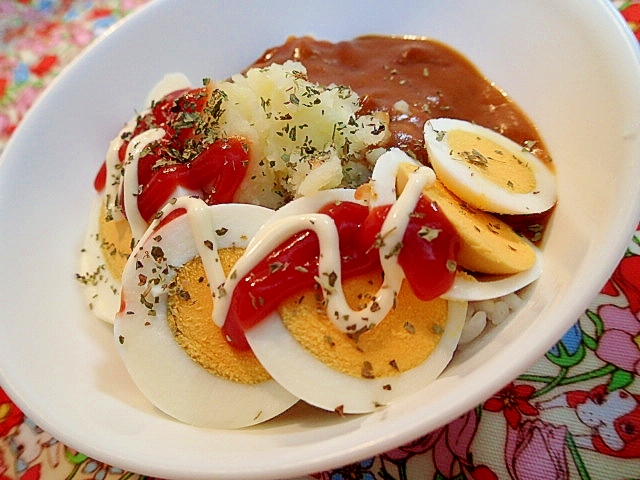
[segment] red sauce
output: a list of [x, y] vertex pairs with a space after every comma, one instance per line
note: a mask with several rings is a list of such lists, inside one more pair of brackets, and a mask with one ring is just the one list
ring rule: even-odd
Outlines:
[[[245, 139], [234, 137], [218, 139], [210, 143], [204, 142], [199, 122], [200, 114], [207, 104], [208, 94], [205, 87], [196, 89], [174, 91], [154, 104], [148, 113], [138, 118], [134, 130], [123, 135], [123, 141], [118, 153], [120, 162], [124, 164], [128, 145], [135, 136], [152, 128], [164, 128], [165, 136], [160, 140], [153, 143], [141, 154], [138, 165], [138, 180], [141, 189], [136, 201], [141, 215], [148, 223], [174, 194], [178, 186], [192, 191], [209, 205], [232, 202], [235, 193], [244, 178], [249, 158], [249, 146]], [[104, 162], [94, 181], [94, 187], [100, 192], [106, 185], [106, 166]]]
[[[465, 57], [443, 44], [425, 39], [379, 36], [364, 36], [353, 40], [334, 43], [316, 40], [310, 37], [291, 37], [282, 45], [268, 50], [250, 67], [261, 67], [291, 59], [305, 64], [310, 80], [326, 85], [332, 83], [349, 86], [359, 94], [362, 100], [361, 114], [381, 111], [389, 113], [391, 137], [387, 147], [396, 146], [410, 153], [424, 164], [429, 164], [423, 138], [423, 125], [429, 118], [448, 117], [464, 119], [496, 130], [518, 143], [533, 142], [535, 154], [546, 161], [550, 159], [534, 126], [515, 104], [497, 87], [483, 76]], [[143, 217], [148, 221], [170, 196], [176, 186], [190, 183], [188, 169], [174, 163], [159, 168], [168, 151], [181, 152], [193, 150], [199, 139], [193, 127], [183, 121], [186, 115], [201, 112], [207, 101], [207, 88], [176, 91], [155, 104], [150, 114], [141, 117], [129, 138], [154, 126], [167, 127], [167, 134], [151, 153], [140, 159], [139, 176], [142, 192], [139, 200]], [[208, 203], [219, 203], [222, 198], [231, 198], [243, 179], [246, 162], [238, 161], [237, 152], [225, 151], [235, 157], [221, 173], [211, 173], [216, 177], [224, 176], [226, 181], [195, 186]], [[546, 214], [534, 219], [509, 216], [503, 219], [521, 233], [534, 240], [539, 238], [548, 218]], [[104, 188], [106, 177], [104, 167], [96, 177], [94, 184], [97, 190]], [[408, 111], [400, 111], [393, 106], [400, 100], [406, 102]], [[120, 159], [124, 159], [128, 138], [120, 149]], [[226, 195], [211, 195], [224, 186]], [[210, 156], [203, 164], [214, 165]]]
[[[494, 129], [519, 143], [535, 142], [534, 153], [547, 162], [549, 158], [536, 130], [519, 108], [460, 54], [437, 42], [420, 39], [367, 36], [344, 42], [332, 43], [315, 40], [309, 37], [291, 38], [283, 45], [268, 50], [251, 67], [262, 67], [291, 59], [302, 62], [307, 70], [309, 80], [326, 85], [333, 83], [350, 87], [360, 95], [362, 102], [360, 113], [387, 112], [390, 119], [391, 139], [385, 147], [396, 146], [410, 153], [423, 163], [429, 165], [423, 137], [423, 125], [429, 118], [446, 117], [463, 119]], [[151, 112], [139, 119], [134, 131], [124, 142], [120, 152], [122, 162], [130, 138], [154, 126], [161, 126], [167, 130], [166, 137], [153, 145], [139, 163], [139, 177], [142, 190], [138, 198], [141, 215], [148, 221], [171, 196], [178, 185], [200, 191], [207, 204], [230, 202], [243, 179], [248, 161], [248, 147], [244, 140], [236, 138], [217, 140], [204, 148], [196, 148], [201, 139], [195, 128], [184, 119], [203, 110], [207, 100], [206, 88], [175, 92], [153, 106]], [[236, 287], [223, 331], [234, 347], [249, 348], [243, 333], [275, 310], [283, 300], [317, 284], [319, 247], [317, 236], [308, 229], [285, 241], [254, 268]], [[412, 216], [397, 258], [415, 295], [425, 301], [437, 297], [449, 289], [455, 277], [454, 263], [459, 247], [458, 235], [436, 205], [422, 197]], [[359, 204], [345, 202], [325, 206], [321, 212], [331, 215], [339, 231], [342, 274], [344, 278], [380, 268], [376, 242], [390, 206], [370, 210]], [[435, 237], [427, 241], [419, 235], [424, 227], [439, 231]], [[96, 189], [105, 188], [105, 172], [101, 170], [95, 180]], [[175, 152], [188, 152], [197, 149], [197, 155], [186, 155], [187, 161], [175, 160]], [[536, 218], [535, 222], [543, 223], [545, 218]], [[523, 228], [531, 228], [530, 220]]]
[[106, 162], [103, 162], [94, 180], [94, 188], [97, 192], [101, 191], [105, 188], [106, 184]]
[[140, 213], [148, 223], [174, 194], [175, 190], [180, 186], [193, 191], [209, 205], [232, 202], [235, 193], [242, 181], [248, 164], [248, 147], [243, 139], [232, 137], [231, 138], [218, 140], [207, 147], [192, 160], [187, 163], [181, 163], [164, 166], [157, 168], [150, 167], [148, 176], [149, 180], [145, 182], [140, 182], [142, 189], [138, 199], [138, 206]]
[[155, 231], [159, 230], [164, 226], [180, 216], [187, 214], [187, 210], [184, 208], [177, 208], [170, 211], [167, 215], [163, 216], [155, 227]]
[[[305, 230], [284, 242], [254, 267], [251, 271], [235, 288], [223, 330], [231, 345], [240, 349], [249, 349], [243, 332], [255, 325], [276, 309], [281, 302], [295, 294], [314, 287], [318, 273], [319, 242], [316, 234], [309, 230]], [[419, 201], [410, 219], [398, 256], [398, 261], [414, 294], [423, 301], [428, 301], [441, 295], [451, 287], [455, 277], [455, 270], [450, 263], [455, 262], [459, 248], [459, 238], [457, 232], [435, 205], [423, 196]], [[350, 202], [341, 202], [327, 205], [319, 211], [334, 219], [338, 231], [342, 278], [349, 278], [359, 274], [381, 269], [378, 248], [381, 228], [391, 206], [378, 207], [372, 210], [365, 206]], [[437, 230], [438, 235], [427, 241], [417, 233], [422, 229]]]
[[[319, 41], [309, 37], [291, 38], [283, 45], [268, 50], [250, 67], [262, 67], [291, 60], [299, 61], [306, 67], [309, 80], [326, 85], [333, 83], [350, 87], [359, 94], [362, 100], [361, 114], [383, 111], [389, 113], [391, 137], [387, 147], [396, 146], [410, 153], [424, 164], [430, 164], [424, 144], [423, 127], [427, 119], [439, 117], [459, 118], [491, 128], [521, 144], [536, 145], [535, 153], [545, 161], [550, 161], [536, 130], [520, 109], [460, 54], [440, 43], [419, 39], [366, 36], [349, 41], [334, 43]], [[285, 242], [258, 265], [237, 287], [224, 328], [231, 344], [240, 348], [248, 348], [243, 331], [254, 325], [271, 312], [286, 298], [316, 284], [318, 245], [316, 236], [308, 230]], [[449, 261], [456, 258], [459, 245], [457, 234], [434, 204], [422, 198], [405, 234], [398, 260], [414, 293], [423, 300], [435, 298], [450, 288], [455, 274]], [[353, 265], [369, 265], [373, 262], [380, 268], [376, 255], [371, 260], [371, 248], [390, 207], [377, 208], [368, 213], [355, 211], [361, 207], [345, 205], [344, 210], [334, 207], [326, 212], [333, 216], [338, 226], [343, 257], [343, 277], [348, 278], [352, 273]], [[442, 231], [433, 241], [427, 242], [417, 234], [429, 217], [430, 227]], [[402, 109], [396, 106], [399, 100], [406, 102]], [[286, 265], [290, 267], [273, 269], [273, 265]], [[544, 218], [537, 217], [534, 222], [544, 222]], [[524, 231], [532, 225], [525, 222]]]

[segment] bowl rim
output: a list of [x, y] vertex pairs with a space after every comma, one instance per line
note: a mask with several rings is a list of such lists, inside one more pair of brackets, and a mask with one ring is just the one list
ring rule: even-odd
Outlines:
[[[339, 465], [375, 453], [385, 451], [425, 433], [419, 426], [408, 423], [408, 419], [404, 422], [397, 422], [402, 428], [401, 433], [386, 436], [377, 440], [374, 447], [370, 445], [354, 448], [348, 444], [348, 438], [343, 438], [342, 442], [331, 439], [342, 452], [318, 457], [312, 460], [302, 457], [292, 457], [290, 462], [280, 468], [275, 474], [294, 475], [308, 473], [309, 469], [321, 469]], [[40, 105], [48, 100], [49, 96], [66, 77], [67, 73], [88, 56], [95, 54], [98, 45], [104, 44], [123, 25], [132, 25], [142, 16], [149, 15], [169, 4], [175, 4], [178, 0], [159, 0], [144, 5], [128, 16], [115, 24], [102, 36], [67, 65], [63, 70], [51, 83], [25, 116], [21, 124], [11, 137], [0, 157], [0, 169], [5, 166], [5, 158], [10, 156], [22, 133], [39, 113]], [[0, 365], [0, 383], [20, 408], [41, 427], [69, 445], [76, 445], [76, 439], [62, 428], [50, 422], [43, 413], [32, 407], [27, 397], [5, 375]], [[611, 273], [619, 260], [640, 217], [640, 201], [636, 203], [625, 219], [620, 220], [626, 237], [620, 236], [603, 257], [601, 273]], [[626, 45], [627, 53], [635, 57], [636, 62], [640, 64], [640, 51], [638, 43], [627, 27], [618, 11], [608, 0], [594, 0], [593, 4], [598, 4], [609, 20], [614, 22], [621, 34], [621, 45]], [[82, 445], [84, 451], [95, 458], [104, 459], [115, 465], [129, 464], [133, 470], [135, 464], [93, 445]], [[534, 358], [526, 362], [514, 362], [506, 368], [509, 376], [514, 377], [544, 353], [553, 343], [539, 344]], [[247, 478], [246, 475], [258, 477], [262, 472], [250, 469], [246, 472], [217, 472], [229, 478]], [[586, 289], [592, 298], [597, 294], [601, 286], [598, 280], [592, 279]], [[463, 399], [458, 399], [455, 410], [462, 413], [475, 406], [475, 402], [471, 405]], [[212, 471], [200, 471], [196, 469], [192, 472], [197, 479], [211, 475]], [[583, 310], [576, 306], [565, 314], [577, 318]], [[550, 337], [554, 335], [557, 339], [566, 328], [557, 328]], [[184, 475], [184, 472], [162, 470], [175, 476]], [[489, 365], [484, 371], [489, 374]], [[635, 197], [640, 198], [640, 190]], [[441, 426], [443, 422], [433, 427]]]

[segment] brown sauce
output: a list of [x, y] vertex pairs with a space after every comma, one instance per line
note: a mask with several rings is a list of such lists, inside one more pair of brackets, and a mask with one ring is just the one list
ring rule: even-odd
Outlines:
[[[335, 43], [317, 40], [311, 37], [291, 37], [282, 45], [267, 50], [251, 67], [261, 67], [290, 60], [300, 61], [306, 68], [309, 80], [323, 85], [334, 84], [347, 86], [357, 92], [362, 100], [361, 114], [384, 110], [390, 117], [391, 141], [387, 147], [396, 146], [410, 153], [424, 164], [429, 165], [423, 137], [423, 126], [429, 118], [444, 117], [463, 119], [493, 129], [520, 144], [534, 145], [532, 152], [548, 163], [550, 159], [534, 125], [504, 92], [487, 79], [461, 54], [441, 43], [428, 39], [380, 36], [364, 36], [352, 40]], [[539, 215], [534, 219], [511, 218], [506, 220], [527, 237], [537, 240], [541, 234], [540, 228], [545, 224], [547, 215]], [[394, 106], [400, 99], [407, 103], [400, 111]]]
[[[400, 37], [364, 36], [353, 40], [334, 43], [316, 40], [310, 37], [291, 37], [283, 45], [267, 50], [253, 66], [264, 66], [274, 63], [282, 63], [289, 59], [299, 61], [305, 65], [310, 80], [325, 85], [332, 83], [348, 86], [358, 93], [363, 100], [362, 113], [384, 110], [389, 113], [393, 145], [410, 151], [424, 163], [428, 163], [423, 138], [423, 126], [428, 119], [438, 117], [460, 118], [493, 129], [521, 144], [527, 141], [535, 141], [537, 146], [541, 146], [540, 138], [534, 126], [515, 104], [498, 88], [488, 80], [462, 55], [441, 43], [424, 39], [409, 39]], [[408, 113], [399, 112], [393, 107], [401, 99], [409, 105]]]

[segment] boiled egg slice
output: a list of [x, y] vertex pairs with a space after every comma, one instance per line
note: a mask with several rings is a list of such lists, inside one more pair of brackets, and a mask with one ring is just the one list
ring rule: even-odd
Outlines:
[[478, 275], [474, 276], [466, 273], [461, 273], [457, 275], [451, 288], [442, 297], [449, 300], [466, 301], [480, 301], [494, 299], [518, 292], [538, 279], [542, 271], [542, 256], [537, 248], [533, 247], [536, 253], [536, 259], [534, 265], [525, 271], [509, 275]]
[[549, 167], [525, 148], [493, 130], [462, 120], [447, 118], [436, 118], [426, 122], [424, 128], [425, 144], [432, 167], [443, 184], [463, 201], [476, 208], [486, 211], [504, 214], [531, 214], [544, 212], [553, 207], [557, 198], [555, 177]]
[[[513, 231], [509, 225], [488, 213], [472, 208], [450, 193], [439, 180], [423, 189], [423, 193], [438, 206], [452, 224], [460, 236], [460, 251], [458, 255], [457, 264], [465, 270], [458, 272], [453, 285], [443, 297], [450, 300], [477, 301], [501, 297], [519, 290], [539, 278], [542, 270], [543, 256], [539, 249], [530, 242]], [[417, 168], [416, 164], [408, 158], [400, 159], [401, 163], [397, 173], [397, 187], [401, 192], [407, 182], [410, 174]]]
[[92, 206], [86, 233], [80, 258], [80, 272], [75, 276], [83, 285], [83, 294], [91, 312], [99, 318], [109, 323], [113, 323], [113, 319], [120, 306], [120, 296], [121, 286], [120, 279], [114, 276], [106, 260], [102, 246], [104, 244], [100, 232], [100, 220], [102, 213], [102, 198], [96, 198]]
[[[125, 218], [117, 212], [117, 218], [106, 220], [105, 199], [107, 195], [113, 198], [118, 192], [119, 184], [107, 185], [106, 189], [94, 201], [90, 211], [90, 216], [81, 254], [80, 269], [77, 278], [85, 287], [83, 292], [88, 306], [94, 315], [108, 323], [113, 323], [115, 315], [120, 308], [121, 276], [123, 266], [131, 249], [131, 230]], [[171, 73], [166, 75], [152, 87], [147, 96], [141, 116], [152, 104], [171, 92], [192, 87], [189, 80], [183, 73]], [[106, 153], [107, 164], [119, 164], [118, 152], [123, 142], [123, 135], [134, 130], [138, 115], [130, 119], [111, 142]], [[177, 190], [173, 196], [187, 195], [189, 192]], [[146, 228], [146, 224], [141, 225], [142, 233]], [[137, 185], [132, 189], [137, 192]]]
[[[340, 413], [366, 413], [386, 405], [395, 399], [419, 390], [438, 377], [451, 360], [465, 322], [467, 303], [439, 299], [428, 304], [412, 302], [407, 308], [399, 304], [393, 323], [388, 321], [390, 315], [372, 330], [363, 334], [355, 341], [332, 327], [325, 314], [319, 314], [314, 298], [315, 291], [309, 291], [289, 300], [276, 312], [245, 333], [248, 341], [256, 356], [274, 378], [294, 395], [319, 408]], [[353, 296], [358, 296], [358, 286], [370, 283], [371, 278], [356, 278], [353, 282], [345, 281], [345, 290], [354, 285]], [[401, 295], [410, 294], [408, 287]], [[412, 353], [425, 353], [422, 358]]]
[[273, 214], [271, 210], [253, 205], [227, 204], [208, 206], [200, 199], [183, 197], [162, 209], [164, 219], [154, 221], [135, 248], [125, 267], [122, 282], [122, 307], [115, 319], [114, 334], [117, 348], [132, 378], [143, 394], [160, 410], [184, 422], [202, 427], [237, 428], [259, 423], [278, 415], [296, 402], [297, 398], [273, 380], [250, 352], [237, 350], [229, 346], [220, 329], [211, 319], [212, 302], [211, 285], [216, 288], [218, 271], [231, 268], [261, 224]]
[[[396, 307], [375, 327], [356, 335], [349, 335], [337, 327], [327, 316], [320, 289], [316, 288], [301, 292], [284, 301], [276, 312], [245, 332], [247, 340], [256, 356], [277, 382], [297, 397], [316, 407], [341, 413], [367, 413], [387, 404], [396, 398], [418, 390], [436, 378], [451, 360], [465, 321], [467, 303], [440, 299], [424, 303], [413, 295], [405, 281], [398, 294]], [[267, 232], [271, 225], [286, 217], [314, 212], [329, 202], [356, 201], [353, 190], [329, 190], [295, 200], [279, 210], [263, 228]], [[345, 298], [354, 309], [376, 292], [382, 282], [381, 274], [367, 274], [342, 281]]]

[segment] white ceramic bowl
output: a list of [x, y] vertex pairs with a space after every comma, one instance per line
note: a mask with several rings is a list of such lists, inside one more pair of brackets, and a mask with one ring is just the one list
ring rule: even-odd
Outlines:
[[[392, 1], [360, 1], [324, 0], [317, 2], [190, 1], [167, 0], [154, 2], [107, 34], [62, 74], [28, 115], [6, 149], [0, 171], [0, 383], [34, 421], [63, 442], [97, 459], [142, 473], [171, 478], [281, 478], [335, 467], [395, 447], [439, 426], [478, 404], [528, 367], [577, 319], [616, 265], [640, 215], [640, 69], [637, 45], [608, 0], [520, 1], [506, 0]], [[461, 51], [511, 96], [537, 124], [555, 160], [560, 201], [544, 246], [545, 270], [528, 304], [512, 321], [458, 353], [441, 378], [427, 388], [374, 414], [343, 418], [301, 407], [264, 426], [236, 431], [205, 430], [178, 423], [157, 412], [137, 391], [115, 351], [110, 327], [93, 319], [85, 308], [74, 275], [92, 194], [91, 182], [111, 137], [144, 99], [150, 87], [166, 72], [183, 71], [195, 82], [204, 77], [223, 78], [242, 69], [268, 47], [283, 42], [288, 34], [310, 34], [336, 41], [368, 33], [425, 35], [446, 42]]]

